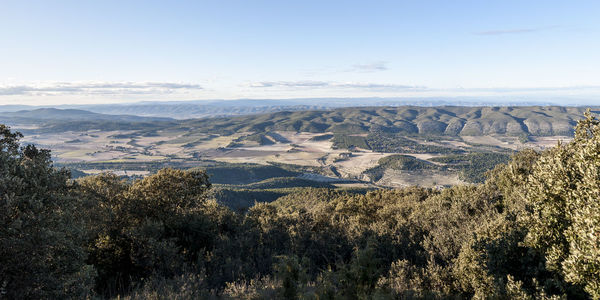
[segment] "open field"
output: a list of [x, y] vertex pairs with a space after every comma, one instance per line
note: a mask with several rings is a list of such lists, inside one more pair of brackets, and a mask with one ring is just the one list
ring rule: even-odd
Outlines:
[[[444, 155], [439, 153], [383, 152], [357, 148], [351, 151], [334, 147], [332, 139], [319, 140], [320, 133], [281, 131], [274, 132], [282, 142], [273, 139], [271, 144], [263, 145], [253, 142], [247, 142], [240, 146], [227, 147], [234, 141], [254, 133], [248, 132], [225, 135], [198, 133], [183, 131], [158, 131], [157, 135], [149, 136], [138, 135], [135, 131], [111, 131], [103, 132], [95, 130], [82, 132], [71, 131], [62, 133], [26, 136], [23, 140], [27, 143], [33, 143], [51, 149], [58, 163], [129, 162], [158, 162], [176, 159], [188, 160], [193, 159], [207, 160], [228, 163], [252, 163], [260, 165], [269, 165], [273, 163], [289, 164], [310, 167], [323, 167], [332, 171], [327, 174], [349, 179], [368, 181], [368, 177], [364, 175], [366, 171], [377, 166], [380, 159], [395, 154], [403, 154], [425, 161]], [[565, 136], [532, 137], [524, 143], [515, 137], [497, 136], [483, 136], [439, 137], [434, 143], [431, 138], [422, 139], [417, 136], [410, 136], [410, 141], [424, 146], [449, 147], [466, 151], [478, 151], [488, 146], [499, 151], [511, 151], [529, 147], [540, 149], [555, 145], [558, 140], [568, 141], [571, 137]], [[376, 184], [384, 186], [402, 186], [415, 185], [428, 186], [451, 185], [461, 182], [456, 174], [449, 171], [441, 171], [429, 170], [425, 172], [388, 170]], [[120, 175], [145, 175], [149, 172], [117, 169], [110, 169]], [[91, 168], [81, 170], [89, 174], [95, 174], [105, 170]], [[433, 164], [443, 165], [437, 161]]]
[[[553, 146], [560, 140], [568, 143], [573, 126], [584, 109], [555, 107], [372, 107], [316, 111], [280, 112], [248, 116], [194, 120], [146, 119], [137, 117], [90, 114], [84, 111], [35, 111], [11, 114], [9, 120], [21, 122], [16, 125], [25, 131], [24, 142], [51, 149], [57, 164], [78, 164], [78, 169], [90, 174], [102, 171], [112, 171], [122, 175], [141, 176], [148, 174], [126, 167], [130, 164], [190, 167], [217, 164], [293, 165], [311, 172], [346, 180], [354, 180], [356, 184], [376, 184], [380, 186], [405, 186], [410, 185], [433, 186], [457, 184], [466, 178], [481, 178], [481, 174], [458, 175], [471, 163], [470, 158], [461, 160], [458, 168], [445, 162], [456, 161], [457, 157], [471, 153], [498, 153], [506, 155], [525, 148], [540, 150]], [[380, 163], [382, 159], [400, 154], [437, 167], [426, 170], [394, 170]], [[101, 169], [97, 168], [98, 163], [110, 163]], [[62, 114], [68, 115], [62, 119], [51, 119]], [[86, 117], [100, 118], [96, 120], [82, 120]], [[449, 160], [444, 157], [456, 157]]]

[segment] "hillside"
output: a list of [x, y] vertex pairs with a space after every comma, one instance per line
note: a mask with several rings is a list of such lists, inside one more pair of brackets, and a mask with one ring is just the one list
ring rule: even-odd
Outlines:
[[[181, 120], [159, 117], [143, 117], [131, 115], [118, 115], [100, 114], [82, 110], [46, 108], [14, 112], [0, 112], [0, 122], [11, 124], [45, 124], [43, 132], [58, 132], [78, 127], [90, 129], [101, 129], [103, 125], [115, 130], [185, 130], [229, 135], [238, 132], [292, 131], [296, 132], [357, 134], [375, 131], [379, 132], [427, 135], [474, 136], [495, 134], [513, 136], [527, 135], [536, 136], [571, 135], [576, 121], [582, 118], [585, 107], [534, 106], [522, 107], [460, 107], [456, 106], [424, 107], [409, 106], [395, 107], [364, 107], [342, 108], [327, 110], [304, 110], [312, 107], [296, 107], [301, 111], [282, 111], [241, 116]], [[152, 123], [145, 127], [135, 123]], [[85, 122], [96, 123], [86, 125]], [[597, 114], [600, 110], [594, 109]]]
[[[524, 134], [538, 136], [561, 135], [571, 135], [576, 121], [582, 118], [585, 108], [573, 107], [540, 106], [522, 107], [459, 107], [455, 106], [425, 107], [403, 106], [405, 107], [386, 107], [340, 108], [332, 110], [316, 111], [280, 112], [247, 116], [182, 121], [182, 126], [214, 133], [228, 134], [239, 132], [288, 131], [322, 133], [326, 132], [359, 134], [372, 131], [395, 132], [425, 135], [480, 135], [499, 134], [515, 136]], [[594, 112], [600, 112], [597, 108]]]
[[[539, 106], [523, 107], [426, 107], [404, 106], [400, 107], [360, 107], [325, 110], [289, 111], [232, 117], [180, 120], [122, 115], [107, 115], [78, 110], [41, 109], [0, 114], [0, 119], [19, 119], [25, 126], [19, 128], [25, 135], [25, 142], [52, 149], [57, 162], [82, 164], [72, 168], [92, 174], [105, 170], [137, 177], [153, 173], [157, 168], [129, 167], [137, 162], [142, 166], [152, 163], [162, 166], [184, 167], [215, 166], [206, 169], [214, 183], [249, 184], [273, 178], [301, 176], [305, 172], [338, 179], [394, 187], [416, 185], [429, 187], [454, 185], [463, 182], [481, 182], [485, 171], [506, 160], [507, 155], [524, 148], [544, 149], [555, 145], [559, 140], [568, 141], [572, 135], [572, 127], [583, 115], [584, 108]], [[409, 168], [387, 163], [385, 157], [395, 154], [403, 155], [401, 161], [415, 159], [417, 167]], [[302, 168], [292, 172], [275, 169], [273, 164], [296, 165]], [[231, 165], [217, 167], [214, 162]], [[318, 181], [324, 178], [310, 178]]]
[[[302, 98], [280, 99], [248, 99], [226, 100], [198, 100], [159, 102], [151, 101], [115, 104], [49, 105], [44, 108], [69, 109], [75, 109], [104, 114], [121, 114], [158, 117], [168, 117], [176, 119], [184, 119], [258, 114], [283, 111], [295, 111], [318, 110], [353, 107], [379, 107], [386, 106], [390, 107], [413, 106], [428, 107], [451, 106], [511, 106], [557, 105], [561, 103], [569, 103], [576, 106], [589, 105], [594, 102], [575, 98], [542, 98], [525, 101], [518, 99], [509, 99], [502, 97], [475, 97], [447, 98], [441, 97], [395, 98], [365, 97], [363, 98]], [[0, 105], [0, 112], [15, 112], [21, 110], [36, 110], [41, 106], [15, 105]]]

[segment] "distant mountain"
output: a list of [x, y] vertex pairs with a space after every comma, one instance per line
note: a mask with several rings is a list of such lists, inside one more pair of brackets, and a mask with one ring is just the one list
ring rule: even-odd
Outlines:
[[[403, 132], [409, 134], [448, 135], [486, 135], [490, 134], [517, 135], [570, 135], [577, 121], [583, 117], [585, 107], [533, 106], [498, 107], [437, 106], [433, 107], [409, 106], [378, 106], [376, 107], [351, 107], [296, 111], [290, 110], [262, 113], [257, 109], [255, 114], [239, 116], [230, 116], [179, 120], [160, 117], [146, 117], [127, 115], [115, 115], [103, 114], [76, 109], [62, 109], [48, 108], [0, 113], [0, 123], [41, 125], [36, 131], [41, 133], [86, 130], [142, 130], [151, 135], [157, 130], [171, 129], [223, 134], [231, 134], [237, 132], [246, 132], [269, 133], [273, 131], [293, 131], [302, 132], [356, 134], [374, 132]], [[213, 108], [222, 104], [218, 102]], [[600, 113], [597, 108], [593, 112]]]
[[[583, 117], [584, 107], [534, 106], [528, 107], [473, 107], [451, 106], [429, 107], [404, 106], [400, 107], [365, 107], [343, 108], [321, 111], [279, 112], [257, 115], [181, 121], [177, 126], [192, 131], [197, 130], [203, 132], [226, 134], [238, 132], [260, 132], [283, 131], [312, 132], [319, 133], [330, 132], [346, 134], [357, 134], [373, 132], [401, 132], [409, 134], [448, 135], [480, 135], [497, 134], [518, 136], [523, 135], [545, 136], [550, 135], [571, 135], [576, 122]], [[600, 110], [596, 109], [591, 111], [598, 114]]]
[[22, 110], [14, 112], [0, 112], [0, 124], [5, 124], [17, 129], [25, 134], [55, 132], [99, 130], [105, 131], [118, 130], [138, 130], [177, 125], [173, 123], [174, 119], [162, 117], [147, 117], [128, 115], [113, 115], [96, 113], [77, 109], [40, 108], [32, 110]]
[[217, 117], [243, 115], [256, 114], [283, 111], [302, 111], [307, 110], [326, 109], [330, 107], [319, 105], [287, 105], [283, 104], [273, 105], [242, 105], [231, 103], [203, 104], [187, 104], [148, 104], [113, 106], [101, 106], [85, 107], [85, 109], [99, 113], [112, 114], [117, 112], [142, 116], [165, 116], [178, 119], [185, 119], [211, 117]]
[[0, 105], [0, 113], [5, 112], [13, 112], [21, 110], [35, 109], [36, 108], [35, 106], [19, 105]]
[[[123, 115], [131, 115], [151, 117], [166, 117], [178, 119], [184, 119], [244, 115], [288, 111], [323, 110], [346, 107], [405, 106], [421, 106], [425, 107], [442, 106], [514, 106], [559, 105], [566, 102], [569, 106], [590, 105], [595, 102], [588, 99], [565, 98], [557, 99], [542, 98], [538, 99], [525, 99], [501, 97], [492, 97], [478, 98], [472, 97], [450, 98], [439, 98], [310, 98], [288, 99], [249, 99], [227, 100], [203, 100], [154, 102], [150, 101], [133, 103], [116, 104], [70, 105], [46, 106], [46, 108], [71, 109], [78, 109], [102, 114]], [[15, 112], [21, 110], [34, 110], [42, 107], [15, 105], [0, 105], [0, 112]]]
[[484, 106], [489, 105], [504, 106], [511, 105], [515, 106], [522, 105], [550, 105], [554, 102], [543, 101], [525, 102], [521, 100], [499, 99], [493, 102], [468, 98], [460, 99], [448, 98], [444, 99], [436, 98], [301, 98], [297, 99], [255, 99], [221, 100], [207, 101], [209, 100], [162, 102], [147, 102], [113, 105], [86, 105], [78, 108], [100, 113], [110, 114], [121, 113], [145, 116], [164, 116], [179, 119], [183, 119], [245, 115], [287, 111], [298, 111], [323, 110], [347, 107], [401, 106], [411, 105], [418, 106], [439, 106], [450, 105], [473, 106]]
[[14, 112], [0, 112], [0, 122], [11, 123], [22, 123], [35, 124], [47, 122], [48, 120], [59, 121], [109, 121], [134, 122], [172, 121], [172, 118], [158, 117], [145, 117], [130, 115], [113, 115], [96, 113], [88, 111], [75, 109], [38, 108], [40, 109], [28, 110], [21, 110]]

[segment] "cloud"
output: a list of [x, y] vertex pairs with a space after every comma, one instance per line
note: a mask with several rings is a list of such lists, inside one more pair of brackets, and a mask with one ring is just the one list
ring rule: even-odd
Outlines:
[[366, 83], [356, 82], [338, 82], [316, 81], [264, 81], [262, 82], [255, 82], [248, 84], [249, 87], [254, 88], [280, 88], [303, 89], [320, 89], [325, 88], [334, 89], [338, 88], [347, 89], [380, 90], [416, 90], [427, 89], [424, 87], [410, 85], [392, 84]]
[[318, 81], [266, 81], [250, 83], [245, 86], [252, 88], [287, 90], [289, 91], [316, 90], [326, 90], [333, 91], [348, 90], [368, 92], [403, 92], [421, 94], [439, 93], [458, 94], [472, 93], [474, 96], [482, 93], [503, 95], [520, 94], [551, 93], [583, 93], [587, 92], [594, 93], [600, 91], [600, 86], [593, 85], [583, 86], [532, 87], [478, 87], [456, 88], [441, 88], [399, 84], [372, 83], [364, 82], [340, 82]]
[[353, 65], [349, 72], [362, 72], [364, 73], [369, 72], [373, 72], [384, 71], [388, 70], [387, 62], [383, 61], [376, 61], [378, 62], [374, 62], [366, 64], [359, 64]]
[[329, 85], [329, 83], [321, 81], [264, 81], [262, 82], [256, 82], [248, 84], [251, 87], [259, 88], [278, 87], [289, 87], [293, 88], [308, 87], [324, 87]]
[[537, 32], [543, 30], [543, 28], [517, 28], [519, 29], [514, 29], [494, 30], [475, 32], [474, 34], [479, 35], [498, 35], [515, 34], [519, 34]]
[[0, 85], [0, 95], [4, 96], [27, 95], [34, 95], [38, 96], [55, 95], [75, 94], [84, 95], [119, 95], [136, 94], [140, 95], [147, 94], [168, 94], [193, 90], [199, 90], [203, 89], [200, 85], [194, 84], [175, 83], [167, 82], [54, 82], [50, 83], [46, 83], [19, 85]]
[[348, 88], [365, 89], [375, 89], [398, 90], [404, 90], [409, 89], [413, 90], [420, 89], [426, 89], [425, 87], [415, 86], [410, 85], [392, 84], [388, 84], [366, 83], [336, 83], [331, 86], [338, 87]]
[[567, 86], [545, 87], [498, 87], [478, 88], [456, 89], [449, 89], [447, 90], [460, 91], [462, 90], [467, 91], [479, 91], [490, 92], [503, 93], [526, 92], [548, 92], [571, 91], [593, 91], [600, 90], [600, 86], [594, 85], [582, 85], [580, 86]]

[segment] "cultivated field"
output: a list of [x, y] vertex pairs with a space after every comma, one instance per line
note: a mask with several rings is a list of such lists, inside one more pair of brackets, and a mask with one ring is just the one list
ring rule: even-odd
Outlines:
[[[140, 135], [134, 131], [106, 131], [93, 130], [83, 132], [72, 131], [52, 134], [30, 135], [24, 138], [25, 143], [33, 143], [52, 150], [56, 161], [60, 163], [135, 162], [158, 162], [176, 159], [191, 160], [208, 160], [229, 163], [252, 163], [262, 165], [276, 163], [315, 167], [325, 167], [335, 171], [337, 177], [349, 179], [365, 180], [364, 172], [377, 166], [380, 159], [393, 154], [403, 154], [425, 161], [443, 155], [438, 153], [410, 153], [376, 152], [369, 149], [355, 148], [351, 150], [334, 147], [333, 139], [315, 140], [321, 133], [282, 131], [275, 131], [277, 138], [270, 138], [270, 144], [262, 144], [252, 141], [246, 141], [239, 145], [230, 145], [236, 140], [252, 135], [252, 131], [225, 135], [201, 133], [182, 130], [176, 131], [157, 131], [157, 135], [149, 136]], [[463, 136], [434, 140], [411, 137], [410, 140], [423, 145], [445, 146], [470, 151], [488, 147], [499, 150], [518, 150], [526, 147], [540, 149], [553, 146], [560, 140], [569, 141], [571, 137], [559, 136], [533, 137], [524, 142], [515, 137], [487, 135], [489, 136]], [[403, 186], [414, 185], [429, 186], [450, 185], [459, 183], [458, 174], [447, 171], [428, 170], [424, 171], [406, 171], [388, 170], [377, 183], [384, 186]], [[119, 169], [110, 170], [121, 175], [146, 175], [148, 172]], [[80, 170], [92, 175], [107, 170], [97, 170], [91, 164], [89, 169]]]
[[[419, 185], [424, 186], [445, 186], [471, 180], [481, 181], [484, 172], [497, 163], [505, 162], [509, 155], [524, 148], [540, 150], [571, 140], [572, 127], [583, 114], [584, 108], [542, 107], [406, 107], [345, 108], [322, 111], [289, 111], [223, 118], [181, 120], [96, 114], [79, 110], [44, 109], [0, 115], [14, 127], [25, 132], [24, 142], [52, 150], [55, 161], [88, 174], [109, 171], [128, 176], [143, 176], [154, 170], [168, 166], [185, 168], [233, 165], [275, 166], [291, 170], [297, 174], [318, 174], [348, 182], [336, 184], [395, 186]], [[402, 155], [406, 158], [395, 158], [382, 163], [392, 155]]]

